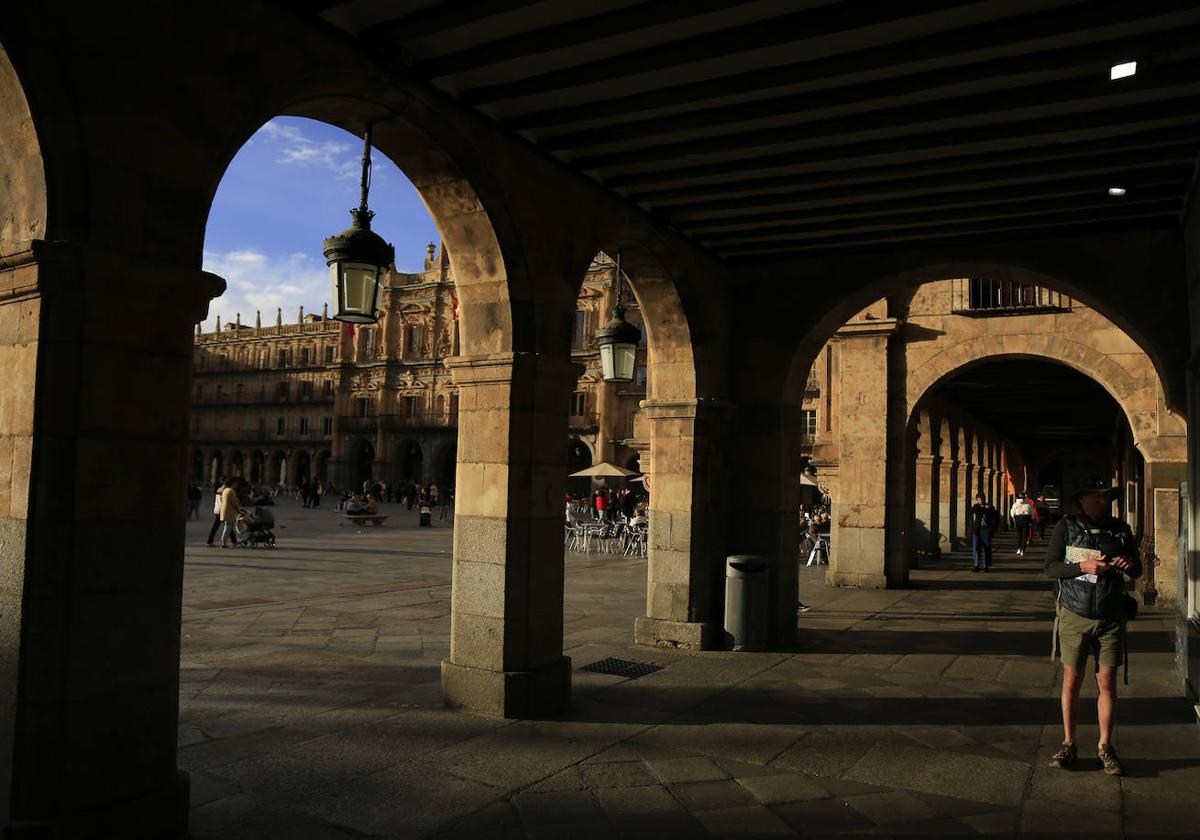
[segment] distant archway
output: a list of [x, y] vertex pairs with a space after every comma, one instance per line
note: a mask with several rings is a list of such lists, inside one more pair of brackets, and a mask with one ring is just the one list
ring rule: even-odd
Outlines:
[[423, 479], [423, 450], [419, 443], [409, 439], [401, 445], [401, 455], [400, 459], [401, 469], [401, 479], [405, 482], [413, 482], [420, 483]]
[[353, 443], [351, 465], [353, 470], [352, 489], [359, 489], [364, 482], [370, 481], [373, 477], [373, 467], [375, 455], [375, 449], [372, 443], [364, 438], [359, 438]]
[[591, 447], [584, 441], [577, 437], [570, 437], [568, 441], [566, 492], [575, 497], [586, 498], [591, 494], [591, 479], [584, 477], [571, 477], [571, 474], [590, 467], [593, 463], [594, 456]]

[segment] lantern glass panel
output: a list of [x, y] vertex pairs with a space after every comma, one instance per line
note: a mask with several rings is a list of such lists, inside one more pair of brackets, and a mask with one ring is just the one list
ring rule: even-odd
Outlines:
[[599, 349], [602, 371], [602, 376], [605, 381], [614, 381], [615, 377], [614, 364], [614, 348], [612, 344], [602, 344]]
[[628, 344], [616, 344], [614, 348], [614, 372], [616, 381], [628, 382], [633, 380], [635, 370], [636, 354], [636, 345]]
[[[376, 309], [379, 270], [377, 266], [366, 263], [350, 262], [333, 263], [331, 270], [335, 284], [334, 297], [337, 308], [336, 318], [362, 323], [373, 323], [377, 320]], [[338, 283], [340, 273], [340, 289]]]

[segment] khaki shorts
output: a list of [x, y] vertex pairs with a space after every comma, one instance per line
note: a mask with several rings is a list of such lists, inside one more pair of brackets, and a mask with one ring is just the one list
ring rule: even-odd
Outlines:
[[1079, 668], [1084, 667], [1090, 655], [1096, 658], [1098, 665], [1116, 667], [1122, 666], [1124, 660], [1126, 620], [1090, 619], [1079, 616], [1059, 605], [1058, 610], [1060, 655], [1064, 665]]

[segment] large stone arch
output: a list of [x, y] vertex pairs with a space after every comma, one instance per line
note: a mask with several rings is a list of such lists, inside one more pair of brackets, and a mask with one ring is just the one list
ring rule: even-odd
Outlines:
[[0, 254], [8, 255], [15, 244], [45, 238], [47, 226], [47, 175], [37, 132], [23, 86], [3, 44], [0, 44], [0, 130], [4, 139], [0, 146], [0, 192], [5, 198], [0, 204]]
[[989, 361], [1005, 358], [1040, 359], [1070, 367], [1096, 381], [1113, 397], [1129, 423], [1137, 447], [1149, 461], [1153, 458], [1155, 448], [1153, 439], [1157, 437], [1157, 382], [1134, 377], [1126, 369], [1099, 350], [1061, 334], [1024, 335], [1007, 335], [999, 349], [991, 336], [980, 336], [953, 344], [910, 372], [906, 380], [906, 408], [911, 422], [916, 422], [921, 400], [941, 383], [964, 369]]

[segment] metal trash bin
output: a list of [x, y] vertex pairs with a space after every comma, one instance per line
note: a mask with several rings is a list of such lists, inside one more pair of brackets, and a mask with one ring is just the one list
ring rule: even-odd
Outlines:
[[770, 578], [770, 563], [766, 557], [752, 555], [727, 556], [726, 569], [724, 637], [726, 648], [736, 651], [764, 651], [768, 646]]

